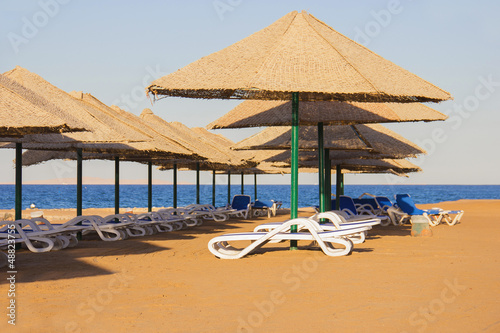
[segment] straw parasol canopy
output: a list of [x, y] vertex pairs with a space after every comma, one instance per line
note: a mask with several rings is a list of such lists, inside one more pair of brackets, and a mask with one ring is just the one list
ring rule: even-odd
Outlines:
[[[382, 172], [392, 170], [401, 173], [420, 172], [423, 170], [418, 166], [405, 159], [332, 159], [332, 165], [340, 165], [343, 171], [354, 172], [363, 172], [378, 171]], [[310, 168], [313, 170], [317, 168], [315, 161], [299, 161], [299, 167], [306, 168]], [[272, 166], [283, 168], [290, 168], [290, 162], [289, 161], [282, 163], [271, 163]]]
[[[247, 152], [230, 150], [230, 146], [234, 145], [234, 142], [220, 135], [213, 134], [202, 128], [196, 128], [190, 129], [186, 126], [177, 122], [169, 123], [156, 116], [148, 109], [144, 110], [140, 118], [136, 116], [113, 106], [112, 108], [133, 120], [139, 118], [139, 124], [147, 128], [150, 126], [150, 133], [156, 132], [175, 140], [188, 149], [196, 152], [204, 160], [188, 157], [182, 157], [175, 158], [141, 152], [136, 152], [132, 154], [125, 152], [119, 153], [119, 159], [123, 161], [132, 161], [142, 163], [146, 163], [151, 162], [156, 165], [171, 165], [167, 169], [172, 167], [174, 163], [181, 167], [188, 167], [193, 169], [197, 162], [200, 163], [202, 170], [222, 170], [232, 167], [238, 168], [255, 166], [258, 163], [251, 161], [255, 155]], [[72, 160], [77, 159], [76, 153], [72, 151], [27, 150], [23, 155], [23, 165], [27, 166], [41, 163], [49, 160], [58, 159], [63, 159]], [[83, 159], [90, 160], [96, 159], [109, 160], [115, 160], [116, 154], [111, 150], [103, 150], [102, 152], [96, 153], [89, 152], [83, 155]]]
[[146, 91], [156, 98], [163, 96], [176, 96], [196, 98], [285, 100], [292, 100], [291, 110], [292, 119], [291, 218], [297, 217], [298, 207], [298, 172], [297, 159], [298, 151], [299, 101], [334, 101], [381, 102], [436, 102], [451, 99], [451, 95], [445, 91], [377, 55], [361, 45], [340, 34], [305, 11], [299, 13], [294, 10], [266, 28], [222, 50], [200, 59], [177, 71], [152, 82]]
[[75, 150], [80, 148], [87, 152], [105, 152], [117, 154], [155, 154], [163, 156], [201, 158], [192, 151], [171, 139], [156, 132], [137, 117], [127, 113], [107, 106], [91, 95], [80, 92], [67, 93], [49, 83], [39, 76], [19, 66], [4, 75], [41, 95], [71, 117], [80, 120], [90, 132], [61, 134], [29, 135], [17, 140], [23, 143], [24, 148], [29, 149], [60, 150]]
[[0, 137], [18, 137], [31, 134], [55, 133], [85, 130], [85, 125], [75, 118], [69, 117], [61, 110], [56, 106], [50, 103], [41, 96], [10, 79], [0, 73]]
[[[197, 152], [198, 154], [206, 159], [203, 163], [213, 167], [218, 166], [222, 167], [230, 165], [235, 166], [248, 166], [248, 161], [246, 161], [247, 154], [231, 150], [230, 147], [234, 142], [225, 140], [218, 136], [214, 136], [204, 129], [200, 130], [195, 128], [191, 129], [185, 125], [179, 122], [168, 122], [157, 116], [149, 109], [145, 109], [141, 114], [140, 118], [149, 126], [158, 132], [175, 140], [187, 148]], [[196, 162], [188, 160], [175, 161], [183, 164]]]
[[304, 11], [300, 13], [293, 11], [267, 27], [224, 49], [202, 58], [175, 72], [152, 82], [147, 91], [154, 95], [177, 96], [196, 98], [290, 100], [292, 92], [299, 92], [300, 101], [327, 101], [331, 100], [346, 101], [381, 102], [435, 102], [451, 99], [451, 95], [443, 90], [383, 58], [361, 45], [344, 36], [313, 16]]
[[[415, 144], [392, 131], [379, 124], [369, 124], [365, 125], [351, 125], [325, 126], [324, 131], [324, 148], [326, 149], [347, 151], [352, 150], [359, 150], [356, 154], [360, 157], [367, 157], [372, 153], [381, 153], [394, 158], [414, 157], [425, 152]], [[269, 127], [254, 135], [237, 143], [233, 148], [236, 149], [259, 149], [289, 149], [291, 145], [291, 131], [290, 127]], [[299, 143], [299, 149], [308, 150], [316, 150], [318, 147], [318, 136], [317, 127], [313, 126], [302, 126], [299, 130], [299, 135], [301, 139]]]
[[[299, 104], [299, 124], [309, 126], [316, 125], [321, 122], [325, 125], [348, 125], [360, 123], [381, 123], [390, 122], [431, 121], [446, 120], [447, 116], [421, 103], [369, 103], [326, 101], [304, 102]], [[209, 129], [238, 128], [269, 126], [288, 126], [292, 125], [291, 101], [274, 101], [248, 100], [241, 103], [229, 112], [205, 127]]]

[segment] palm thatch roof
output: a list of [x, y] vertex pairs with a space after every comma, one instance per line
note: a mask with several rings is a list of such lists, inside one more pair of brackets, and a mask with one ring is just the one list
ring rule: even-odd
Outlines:
[[[251, 161], [255, 158], [253, 153], [238, 151], [234, 151], [229, 148], [235, 143], [220, 135], [213, 134], [202, 128], [195, 128], [191, 129], [178, 122], [169, 123], [155, 115], [147, 108], [140, 116], [138, 124], [151, 133], [156, 132], [161, 135], [168, 136], [188, 149], [195, 151], [198, 158], [180, 156], [175, 158], [143, 151], [132, 152], [124, 151], [103, 150], [99, 153], [87, 152], [81, 156], [85, 160], [114, 160], [117, 156], [120, 160], [144, 163], [151, 162], [156, 165], [168, 166], [163, 169], [172, 168], [174, 163], [181, 167], [192, 169], [196, 168], [196, 162], [200, 163], [201, 170], [224, 170], [231, 167], [238, 168], [246, 168], [255, 166], [257, 162]], [[77, 156], [74, 151], [59, 151], [35, 150], [28, 149], [23, 155], [23, 166], [33, 165], [56, 159], [76, 160]], [[134, 115], [113, 106], [117, 111], [131, 119], [139, 118]]]
[[68, 117], [67, 114], [56, 106], [50, 103], [41, 96], [5, 76], [0, 74], [0, 136], [5, 137], [16, 137], [30, 134], [55, 133], [74, 131], [84, 131], [86, 126], [77, 119], [73, 117]]
[[44, 96], [48, 100], [73, 117], [79, 119], [91, 131], [87, 132], [62, 134], [29, 135], [19, 139], [25, 149], [59, 150], [73, 150], [80, 148], [87, 152], [97, 152], [139, 154], [155, 154], [160, 156], [200, 158], [196, 153], [167, 137], [161, 135], [150, 128], [139, 118], [122, 110], [109, 107], [91, 95], [80, 92], [67, 93], [47, 82], [39, 76], [20, 67], [5, 73], [6, 76]]
[[25, 141], [37, 142], [38, 139], [41, 142], [73, 142], [77, 141], [88, 142], [120, 142], [145, 141], [150, 138], [141, 136], [136, 133], [129, 133], [127, 128], [108, 115], [104, 114], [97, 109], [83, 103], [69, 94], [51, 84], [39, 76], [21, 67], [17, 66], [16, 68], [4, 73], [4, 75], [40, 95], [59, 108], [78, 120], [85, 125], [89, 132], [75, 133], [69, 133], [63, 136], [59, 135], [38, 136], [36, 135], [31, 136]]
[[[421, 103], [369, 103], [326, 101], [319, 101], [315, 102], [305, 102], [299, 103], [299, 124], [308, 126], [317, 125], [320, 121], [327, 125], [348, 125], [362, 123], [380, 123], [391, 122], [430, 121], [445, 120], [447, 116]], [[269, 126], [292, 126], [291, 101], [278, 101], [246, 100], [224, 115], [206, 126], [207, 129], [238, 128]]]
[[[396, 133], [379, 124], [370, 124], [364, 125], [361, 124], [357, 125], [350, 125], [328, 126], [324, 127], [324, 149], [348, 151], [353, 150], [364, 152], [366, 156], [370, 153], [381, 153], [392, 156], [394, 158], [414, 157], [425, 152], [415, 144]], [[291, 132], [290, 127], [269, 127], [250, 137], [239, 142], [232, 147], [235, 149], [255, 150], [268, 149], [289, 149], [291, 145]], [[308, 150], [314, 150], [318, 148], [318, 134], [316, 126], [303, 126], [299, 128], [299, 149]], [[358, 156], [362, 157], [363, 153]]]
[[[331, 159], [332, 169], [335, 169], [336, 166], [340, 166], [343, 170], [364, 172], [362, 171], [379, 170], [394, 170], [403, 173], [416, 172], [420, 172], [423, 170], [418, 166], [405, 159], [343, 159], [345, 160], [337, 159]], [[299, 167], [317, 169], [317, 161], [299, 161]], [[289, 163], [276, 163], [272, 165], [279, 167], [289, 167]]]
[[[161, 134], [172, 139], [206, 159], [205, 163], [209, 163], [210, 165], [219, 164], [222, 166], [232, 165], [239, 166], [246, 165], [245, 154], [231, 150], [230, 146], [235, 143], [229, 140], [229, 142], [218, 137], [212, 137], [209, 131], [201, 132], [197, 129], [191, 129], [185, 125], [179, 122], [168, 122], [157, 116], [149, 109], [144, 109], [140, 116], [141, 120], [156, 131]], [[188, 160], [186, 161], [177, 161], [180, 163], [194, 163]]]
[[224, 49], [202, 58], [173, 73], [153, 81], [147, 90], [156, 97], [161, 95], [197, 98], [287, 100], [291, 100], [291, 92], [299, 92], [299, 99], [303, 101], [328, 101], [393, 102], [434, 102], [451, 99], [450, 94], [376, 54], [363, 46], [344, 36], [313, 16], [304, 11], [300, 13], [293, 11], [267, 27]]

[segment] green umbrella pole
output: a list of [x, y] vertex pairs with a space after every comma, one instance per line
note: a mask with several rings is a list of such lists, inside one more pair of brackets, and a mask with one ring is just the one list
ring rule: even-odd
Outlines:
[[119, 172], [120, 174], [119, 167], [119, 157], [117, 156], [115, 156], [115, 214], [119, 214], [120, 201], [119, 194], [119, 188], [120, 186], [119, 181]]
[[176, 208], [177, 208], [177, 171], [177, 165], [178, 164], [174, 163], [173, 168], [173, 207]]
[[228, 179], [227, 198], [228, 196], [227, 201], [229, 205], [231, 202], [231, 172], [232, 171], [228, 170]]
[[244, 172], [241, 172], [241, 193], [243, 196], [244, 192]]
[[215, 206], [216, 196], [216, 174], [215, 170], [212, 170], [212, 206], [216, 207]]
[[257, 198], [257, 173], [254, 173], [254, 199], [256, 202]]
[[336, 165], [336, 210], [339, 210], [340, 206], [340, 195], [342, 195], [343, 188], [343, 184], [342, 169], [340, 165]]
[[325, 188], [324, 192], [325, 194], [325, 199], [324, 203], [325, 211], [329, 211], [332, 210], [331, 203], [331, 169], [330, 150], [328, 149], [324, 149], [324, 164], [325, 184], [324, 182]]
[[148, 164], [148, 212], [151, 212], [152, 210], [152, 161], [149, 161]]
[[16, 159], [15, 182], [15, 220], [19, 220], [22, 219], [22, 143], [16, 143]]
[[[295, 91], [292, 95], [292, 122], [291, 145], [291, 219], [297, 218], [298, 214], [298, 145], [299, 123], [299, 93]], [[293, 250], [297, 249], [297, 240], [290, 240], [290, 249]], [[297, 226], [292, 224], [291, 229], [291, 233], [297, 232]]]
[[323, 131], [324, 129], [323, 122], [319, 122], [317, 126], [318, 130], [318, 165], [319, 187], [319, 200], [320, 212], [325, 212], [325, 181], [324, 158], [324, 138]]
[[82, 214], [82, 177], [83, 179], [82, 170], [82, 157], [83, 153], [81, 148], [78, 148], [77, 151], [77, 216], [81, 216]]
[[344, 175], [345, 174], [341, 173], [341, 195], [344, 195], [344, 186], [345, 188], [344, 183]]
[[196, 164], [196, 204], [200, 204], [200, 164], [198, 161]]

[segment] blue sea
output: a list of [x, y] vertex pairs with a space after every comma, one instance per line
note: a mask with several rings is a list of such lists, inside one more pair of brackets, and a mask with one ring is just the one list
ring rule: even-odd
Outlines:
[[[500, 199], [500, 185], [345, 185], [345, 194], [356, 198], [365, 192], [392, 198], [396, 193], [409, 193], [417, 204], [433, 203], [463, 199]], [[76, 208], [76, 185], [23, 185], [23, 209], [34, 203], [38, 209], [64, 208]], [[84, 185], [83, 190], [83, 208], [103, 208], [114, 207], [114, 185]], [[120, 207], [147, 207], [147, 185], [120, 185]], [[274, 199], [283, 201], [283, 207], [290, 208], [290, 185], [257, 185], [258, 192], [257, 197], [262, 200]], [[153, 207], [164, 207], [173, 206], [172, 185], [153, 185]], [[299, 185], [299, 207], [314, 206], [318, 204], [318, 187], [314, 185]], [[178, 206], [184, 206], [196, 202], [196, 185], [178, 185]], [[14, 209], [15, 191], [14, 185], [0, 185], [0, 209]], [[216, 206], [224, 206], [227, 202], [227, 185], [216, 185]], [[212, 185], [200, 185], [200, 202], [212, 204]], [[254, 185], [246, 185], [243, 193], [250, 195], [254, 201]], [[241, 185], [232, 185], [231, 194], [241, 194]], [[331, 193], [335, 192], [334, 186]]]

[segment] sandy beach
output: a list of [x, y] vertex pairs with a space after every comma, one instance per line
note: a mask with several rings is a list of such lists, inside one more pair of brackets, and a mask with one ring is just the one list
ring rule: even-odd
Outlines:
[[[0, 324], [0, 332], [279, 332], [500, 332], [500, 267], [499, 262], [500, 200], [461, 200], [420, 206], [427, 208], [464, 209], [465, 213], [461, 223], [455, 226], [440, 225], [433, 228], [433, 238], [410, 237], [410, 226], [374, 227], [364, 244], [356, 245], [352, 255], [335, 258], [325, 256], [321, 251], [302, 248], [297, 251], [289, 251], [286, 244], [269, 244], [255, 254], [239, 260], [219, 260], [208, 251], [207, 242], [214, 236], [231, 232], [251, 231], [255, 225], [271, 221], [284, 221], [287, 217], [286, 212], [271, 219], [263, 217], [250, 220], [230, 220], [222, 223], [207, 221], [200, 227], [115, 242], [105, 242], [93, 239], [81, 241], [76, 248], [38, 254], [23, 250], [18, 251], [16, 290], [17, 319], [15, 328], [7, 324], [5, 313]], [[45, 216], [51, 219], [68, 219], [74, 216], [74, 210], [45, 210]], [[4, 277], [0, 287], [2, 307], [6, 313], [8, 285]], [[111, 214], [114, 210], [85, 210], [84, 214]], [[300, 211], [301, 216], [311, 216], [312, 210], [307, 208]]]

